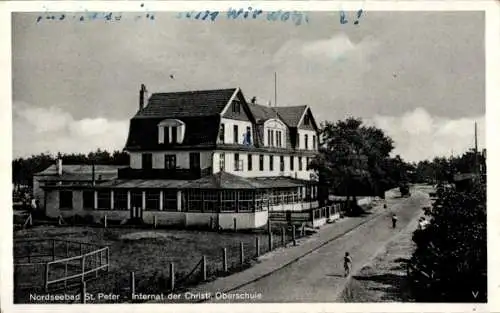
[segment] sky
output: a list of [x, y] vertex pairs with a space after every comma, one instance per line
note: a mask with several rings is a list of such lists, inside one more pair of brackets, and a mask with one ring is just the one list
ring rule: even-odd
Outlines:
[[141, 82], [146, 85], [150, 93], [175, 91], [240, 87], [247, 98], [257, 97], [258, 102], [264, 104], [274, 100], [274, 72], [277, 73], [277, 106], [309, 105], [318, 122], [340, 120], [351, 116], [362, 118], [366, 124], [381, 127], [395, 142], [394, 153], [409, 161], [416, 161], [465, 152], [474, 145], [474, 121], [478, 122], [479, 148], [485, 147], [485, 79], [484, 12], [363, 12], [356, 26], [352, 22], [356, 17], [355, 11], [347, 14], [347, 24], [340, 23], [339, 12], [306, 12], [308, 21], [297, 25], [290, 21], [267, 21], [265, 16], [252, 20], [229, 20], [222, 14], [214, 21], [203, 21], [176, 17], [177, 13], [162, 12], [154, 14], [154, 20], [145, 18], [145, 13], [124, 13], [120, 21], [105, 22], [101, 19], [80, 21], [71, 14], [62, 21], [42, 20], [37, 23], [37, 13], [14, 13], [12, 23], [13, 134], [13, 157], [20, 157], [43, 152], [87, 152], [97, 149], [118, 150], [124, 147], [130, 119], [138, 109], [138, 95]]

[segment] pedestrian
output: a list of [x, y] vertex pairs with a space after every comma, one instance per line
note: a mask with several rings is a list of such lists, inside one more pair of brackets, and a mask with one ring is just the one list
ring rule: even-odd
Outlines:
[[395, 213], [394, 215], [393, 213], [392, 218], [392, 224], [393, 228], [396, 228], [396, 223], [398, 219]]
[[350, 273], [350, 272], [352, 265], [352, 260], [350, 256], [349, 252], [346, 252], [344, 258], [344, 263], [345, 277], [347, 277]]

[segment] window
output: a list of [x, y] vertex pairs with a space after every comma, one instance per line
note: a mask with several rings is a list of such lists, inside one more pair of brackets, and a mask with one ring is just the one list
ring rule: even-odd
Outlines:
[[280, 135], [280, 131], [276, 131], [276, 146], [278, 147], [282, 146], [280, 144], [280, 138], [281, 140]]
[[313, 135], [312, 138], [313, 142], [312, 143], [312, 149], [316, 149], [316, 136]]
[[252, 211], [253, 207], [254, 193], [254, 191], [247, 191], [241, 190], [237, 193], [239, 193], [238, 198], [238, 203], [239, 211]]
[[304, 137], [305, 143], [304, 141], [305, 145], [305, 148], [307, 151], [308, 147], [308, 135], [306, 134], [304, 135], [305, 139]]
[[280, 156], [280, 170], [282, 173], [285, 169], [284, 162], [284, 156]]
[[152, 154], [150, 153], [143, 153], [142, 156], [142, 168], [145, 169], [152, 169]]
[[102, 209], [107, 210], [111, 208], [111, 197], [110, 192], [109, 190], [105, 190], [103, 191], [97, 191], [97, 209]]
[[308, 156], [306, 159], [306, 170], [310, 170], [309, 169], [310, 158]]
[[249, 145], [251, 144], [251, 130], [250, 126], [247, 126], [246, 130], [246, 134], [244, 136], [244, 144]]
[[294, 171], [294, 156], [290, 156], [290, 170], [293, 171]]
[[224, 143], [225, 139], [225, 128], [224, 124], [222, 124], [220, 125], [219, 136], [219, 141], [222, 143]]
[[271, 154], [269, 157], [269, 170], [271, 171], [275, 170], [273, 168], [273, 160], [274, 158]]
[[239, 153], [235, 153], [234, 156], [234, 170], [237, 171], [241, 171], [243, 170], [242, 165], [241, 163], [240, 165]]
[[218, 207], [218, 191], [203, 191], [203, 212], [216, 212]]
[[83, 202], [83, 208], [86, 209], [94, 209], [94, 191], [88, 190], [84, 190], [82, 194]]
[[304, 125], [309, 125], [310, 123], [309, 115], [306, 114], [304, 117]]
[[163, 128], [164, 130], [164, 143], [170, 143], [171, 139], [170, 141], [170, 134], [169, 127], [165, 127]]
[[188, 203], [187, 210], [190, 211], [198, 211], [198, 212], [202, 210], [202, 191], [200, 190], [188, 190], [187, 193], [187, 197]]
[[300, 134], [297, 134], [296, 141], [296, 148], [299, 149], [300, 149]]
[[247, 165], [248, 171], [252, 171], [252, 156], [253, 158], [252, 154], [248, 154], [247, 159]]
[[225, 155], [224, 153], [220, 153], [219, 158], [219, 167], [220, 171], [225, 171]]
[[59, 194], [59, 208], [62, 209], [73, 209], [73, 192], [71, 191], [60, 191]]
[[160, 210], [160, 192], [156, 190], [150, 190], [146, 191], [146, 210]]
[[163, 210], [168, 211], [177, 211], [177, 194], [176, 190], [164, 190], [163, 193]]
[[298, 170], [301, 171], [302, 171], [302, 166], [303, 168], [302, 163], [302, 157], [299, 156], [298, 159]]
[[274, 146], [274, 131], [273, 130], [269, 131], [271, 132], [271, 137], [270, 135], [271, 143], [271, 144], [269, 145]]
[[236, 210], [236, 191], [226, 190], [222, 190], [221, 193], [221, 202], [220, 211], [223, 212], [235, 212]]
[[238, 125], [234, 125], [233, 128], [233, 140], [235, 144], [238, 144]]
[[235, 100], [235, 101], [232, 102], [232, 112], [235, 113], [240, 113], [240, 104], [239, 102]]
[[268, 142], [268, 146], [271, 146], [271, 141], [272, 135], [271, 130], [268, 129], [268, 137], [267, 135]]
[[165, 161], [164, 159], [165, 164], [164, 165], [165, 169], [175, 169], [176, 167], [176, 155], [165, 155]]
[[171, 142], [176, 143], [177, 143], [177, 128], [176, 126], [172, 126], [172, 135]]
[[264, 155], [259, 155], [259, 169], [260, 171], [264, 171]]
[[115, 191], [114, 192], [114, 210], [128, 210], [128, 202], [127, 191], [125, 190], [117, 190]]

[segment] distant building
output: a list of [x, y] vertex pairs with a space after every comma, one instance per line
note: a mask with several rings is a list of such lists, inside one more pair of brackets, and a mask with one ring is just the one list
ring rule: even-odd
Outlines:
[[125, 167], [95, 167], [94, 177], [90, 166], [81, 167], [79, 172], [61, 164], [54, 166], [35, 176], [39, 196], [45, 191], [44, 203], [47, 214], [51, 216], [90, 215], [100, 219], [105, 214], [110, 218], [118, 219], [139, 218], [148, 223], [155, 218], [158, 224], [173, 224], [189, 226], [212, 226], [222, 228], [232, 228], [235, 221], [239, 229], [250, 229], [264, 226], [273, 214], [278, 218], [282, 213], [317, 225], [327, 221], [331, 214], [318, 206], [316, 177], [309, 167], [309, 161], [318, 153], [318, 127], [310, 108], [306, 106], [282, 107], [273, 108], [255, 103], [255, 98], [247, 102], [240, 88], [151, 94], [146, 106], [147, 90], [142, 84], [139, 97], [139, 110], [131, 120], [125, 150], [130, 154], [130, 165]]

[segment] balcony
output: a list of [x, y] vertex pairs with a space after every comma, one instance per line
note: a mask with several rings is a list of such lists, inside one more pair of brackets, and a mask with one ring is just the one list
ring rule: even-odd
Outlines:
[[212, 175], [212, 167], [202, 169], [182, 169], [178, 168], [174, 169], [136, 169], [128, 168], [118, 169], [118, 179], [161, 179], [184, 180], [191, 180], [200, 178], [204, 176]]

